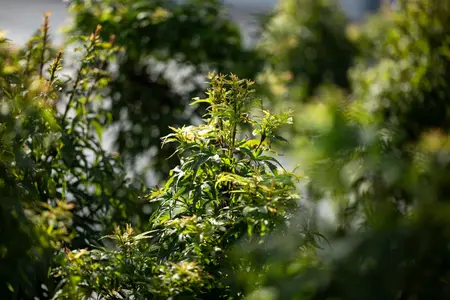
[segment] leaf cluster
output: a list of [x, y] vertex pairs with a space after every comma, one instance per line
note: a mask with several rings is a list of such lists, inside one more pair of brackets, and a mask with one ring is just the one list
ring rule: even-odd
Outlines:
[[[0, 245], [1, 253], [1, 280], [0, 294], [2, 298], [15, 297], [19, 299], [40, 295], [50, 296], [55, 285], [48, 272], [55, 254], [67, 246], [82, 247], [89, 245], [129, 218], [135, 217], [137, 226], [142, 215], [142, 203], [138, 199], [140, 188], [132, 186], [118, 157], [105, 151], [101, 144], [102, 131], [110, 122], [108, 115], [100, 114], [98, 109], [103, 103], [105, 88], [109, 83], [111, 75], [107, 68], [107, 62], [119, 49], [111, 42], [103, 42], [99, 37], [100, 26], [89, 36], [80, 39], [80, 57], [72, 68], [63, 65], [64, 53], [53, 49], [49, 33], [49, 14], [46, 14], [42, 27], [23, 48], [16, 49], [3, 36], [0, 41], [0, 180], [0, 201], [2, 241]], [[69, 76], [74, 70], [75, 76]]]
[[[175, 154], [179, 159], [179, 165], [170, 171], [170, 176], [163, 187], [154, 190], [145, 198], [157, 206], [149, 220], [150, 231], [140, 235], [132, 235], [130, 230], [125, 238], [120, 236], [115, 250], [103, 252], [110, 256], [105, 262], [97, 259], [95, 265], [90, 261], [97, 252], [92, 251], [80, 257], [86, 257], [62, 272], [66, 282], [65, 289], [80, 295], [89, 295], [94, 292], [106, 298], [116, 299], [113, 293], [122, 291], [135, 299], [145, 299], [169, 296], [195, 298], [213, 297], [218, 298], [238, 297], [242, 292], [233, 282], [236, 271], [245, 269], [245, 263], [233, 264], [229, 258], [229, 253], [235, 243], [242, 240], [263, 242], [266, 235], [276, 227], [282, 232], [289, 217], [300, 206], [295, 184], [297, 177], [283, 169], [274, 157], [269, 155], [271, 138], [277, 137], [275, 130], [291, 121], [288, 114], [276, 115], [260, 110], [251, 90], [252, 82], [232, 76], [210, 75], [211, 85], [206, 99], [198, 99], [192, 103], [204, 102], [208, 104], [208, 110], [201, 125], [172, 128], [173, 132], [163, 139], [163, 144], [176, 143], [177, 147]], [[245, 136], [245, 125], [253, 126], [255, 137]], [[108, 290], [89, 283], [98, 280]]]
[[336, 1], [324, 0], [313, 1], [309, 0], [282, 0], [263, 27], [258, 49], [263, 54], [265, 66], [264, 70], [257, 76], [263, 92], [267, 93], [272, 102], [289, 101], [309, 101], [311, 97], [322, 84], [334, 84], [343, 88], [349, 88], [349, 81], [347, 73], [358, 50], [347, 35], [346, 30], [348, 22]]
[[[275, 299], [445, 299], [449, 297], [448, 275], [449, 271], [447, 244], [449, 236], [448, 209], [448, 105], [447, 77], [449, 57], [446, 52], [449, 33], [447, 24], [450, 12], [447, 1], [400, 1], [400, 9], [381, 12], [353, 36], [362, 54], [354, 60], [358, 63], [350, 70], [350, 94], [340, 91], [333, 87], [324, 87], [314, 96], [315, 101], [300, 107], [296, 123], [302, 135], [298, 139], [298, 157], [309, 182], [306, 193], [311, 201], [327, 203], [331, 221], [324, 232], [330, 244], [324, 244], [321, 252], [302, 252], [307, 261], [295, 251], [283, 252], [280, 248], [263, 258], [279, 264], [284, 273], [264, 272], [265, 287], [255, 289], [255, 297]], [[299, 236], [294, 233], [288, 239], [294, 239]]]

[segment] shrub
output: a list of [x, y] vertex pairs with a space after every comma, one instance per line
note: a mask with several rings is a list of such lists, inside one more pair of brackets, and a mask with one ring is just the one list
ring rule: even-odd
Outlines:
[[[116, 236], [117, 246], [112, 250], [99, 250], [69, 253], [67, 257], [68, 267], [59, 270], [65, 283], [61, 297], [71, 299], [95, 293], [107, 299], [115, 299], [117, 293], [123, 293], [124, 297], [139, 299], [174, 297], [227, 299], [231, 296], [239, 296], [243, 292], [233, 284], [235, 273], [247, 267], [245, 261], [236, 264], [230, 263], [229, 253], [235, 242], [242, 240], [263, 242], [267, 234], [277, 228], [281, 233], [288, 218], [299, 206], [295, 184], [296, 176], [284, 170], [273, 156], [269, 155], [271, 140], [279, 138], [275, 131], [281, 126], [292, 121], [288, 113], [277, 115], [259, 109], [251, 89], [252, 82], [231, 76], [212, 75], [208, 98], [193, 103], [204, 102], [208, 104], [208, 111], [200, 125], [172, 128], [173, 132], [163, 139], [163, 144], [177, 143], [175, 154], [181, 163], [172, 170], [164, 187], [155, 190], [146, 197], [150, 202], [159, 204], [149, 220], [151, 230], [141, 235], [133, 235], [131, 228], [121, 235], [119, 228]], [[241, 127], [246, 124], [253, 127], [253, 138], [246, 137]]]
[[[302, 107], [296, 121], [304, 136], [298, 138], [298, 153], [305, 173], [310, 181], [307, 194], [312, 201], [327, 201], [335, 213], [333, 225], [324, 233], [330, 242], [318, 256], [315, 252], [300, 256], [293, 251], [282, 257], [265, 257], [292, 272], [265, 273], [265, 286], [256, 290], [259, 294], [274, 295], [271, 299], [446, 299], [450, 296], [448, 246], [449, 241], [448, 202], [448, 150], [448, 85], [445, 79], [449, 74], [448, 42], [450, 33], [447, 26], [450, 15], [449, 2], [420, 0], [416, 1], [401, 1], [399, 10], [380, 15], [383, 23], [376, 27], [364, 28], [359, 40], [363, 50], [370, 44], [372, 53], [366, 52], [358, 59], [359, 63], [351, 71], [351, 93], [349, 99], [327, 89], [317, 97], [315, 102]], [[285, 240], [295, 240], [297, 235], [293, 234]]]
[[[16, 297], [23, 298], [52, 293], [53, 282], [48, 276], [48, 270], [56, 254], [66, 246], [83, 247], [97, 242], [98, 238], [112, 231], [115, 226], [130, 218], [135, 218], [137, 227], [142, 213], [142, 203], [138, 199], [140, 189], [132, 186], [128, 179], [118, 157], [103, 150], [100, 142], [103, 128], [109, 124], [110, 116], [97, 113], [103, 102], [104, 90], [110, 79], [110, 73], [105, 69], [107, 60], [119, 49], [110, 43], [99, 40], [99, 28], [89, 36], [80, 39], [81, 48], [73, 79], [63, 76], [63, 52], [52, 49], [50, 41], [48, 15], [46, 15], [44, 25], [23, 49], [16, 49], [3, 37], [0, 42], [1, 57], [0, 62], [0, 194], [1, 230], [3, 237], [1, 244], [0, 291], [2, 298]], [[45, 288], [41, 292], [41, 283]]]

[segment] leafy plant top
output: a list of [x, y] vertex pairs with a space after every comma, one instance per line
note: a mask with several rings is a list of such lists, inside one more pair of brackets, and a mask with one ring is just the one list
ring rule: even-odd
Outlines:
[[[114, 236], [119, 246], [113, 250], [98, 250], [76, 254], [69, 254], [67, 268], [61, 271], [71, 284], [66, 284], [66, 295], [88, 295], [94, 292], [102, 294], [108, 299], [116, 299], [112, 291], [128, 291], [124, 294], [135, 299], [188, 295], [195, 298], [204, 297], [226, 298], [233, 294], [239, 294], [226, 283], [232, 273], [244, 265], [234, 265], [228, 257], [229, 250], [240, 239], [253, 240], [262, 242], [265, 235], [277, 226], [281, 228], [286, 221], [289, 212], [297, 207], [299, 197], [295, 189], [296, 176], [286, 171], [273, 156], [269, 155], [272, 139], [283, 139], [275, 134], [280, 126], [293, 122], [288, 113], [276, 115], [258, 108], [259, 101], [254, 97], [251, 88], [253, 82], [239, 79], [235, 76], [210, 75], [211, 85], [206, 99], [196, 99], [193, 104], [204, 102], [210, 106], [201, 125], [172, 128], [174, 132], [163, 138], [163, 144], [174, 143], [178, 145], [175, 154], [181, 163], [172, 170], [164, 187], [153, 190], [146, 198], [157, 207], [149, 220], [151, 231], [135, 236], [130, 227], [123, 235], [119, 230]], [[250, 125], [253, 129], [252, 134], [247, 130]], [[106, 292], [101, 286], [111, 288]], [[99, 268], [107, 271], [95, 272]]]

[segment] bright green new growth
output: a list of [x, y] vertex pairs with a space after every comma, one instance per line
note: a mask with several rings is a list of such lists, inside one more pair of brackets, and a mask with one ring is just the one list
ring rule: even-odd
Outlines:
[[[151, 231], [136, 236], [130, 227], [124, 234], [118, 230], [113, 238], [117, 240], [117, 248], [110, 250], [68, 253], [67, 266], [59, 271], [67, 281], [61, 298], [74, 299], [94, 292], [113, 300], [116, 292], [138, 300], [187, 294], [194, 298], [212, 296], [224, 298], [239, 293], [226, 284], [230, 279], [229, 272], [243, 270], [246, 264], [234, 265], [228, 257], [229, 251], [236, 241], [243, 239], [263, 241], [263, 237], [276, 226], [285, 224], [288, 210], [297, 207], [299, 198], [295, 189], [296, 176], [284, 170], [274, 158], [265, 153], [270, 150], [270, 139], [277, 138], [276, 129], [292, 121], [288, 114], [276, 115], [257, 109], [258, 100], [254, 98], [251, 90], [252, 82], [232, 76], [210, 75], [211, 87], [207, 93], [208, 97], [193, 103], [206, 102], [210, 106], [202, 124], [173, 129], [173, 133], [163, 138], [164, 143], [178, 143], [175, 155], [179, 156], [180, 164], [170, 172], [170, 177], [163, 188], [155, 190], [146, 197], [156, 207], [150, 220]], [[248, 125], [254, 127], [252, 139], [246, 135]], [[262, 116], [253, 116], [258, 113]]]
[[[294, 184], [295, 176], [283, 170], [275, 158], [265, 154], [263, 150], [270, 150], [270, 139], [276, 137], [275, 130], [290, 121], [288, 115], [271, 115], [267, 112], [261, 117], [252, 117], [254, 107], [258, 102], [252, 95], [251, 82], [234, 77], [212, 76], [212, 83], [206, 99], [193, 102], [207, 102], [210, 106], [204, 124], [174, 129], [174, 133], [164, 138], [164, 143], [173, 142], [178, 143], [177, 154], [181, 156], [180, 160], [181, 164], [171, 172], [171, 177], [163, 189], [155, 192], [152, 196], [152, 201], [159, 201], [163, 203], [157, 212], [153, 222], [180, 216], [194, 216], [224, 221], [223, 227], [231, 226], [237, 230], [227, 230], [230, 236], [241, 236], [244, 229], [251, 235], [253, 231], [264, 234], [275, 224], [274, 220], [285, 217], [285, 208], [295, 205], [296, 198]], [[254, 129], [254, 139], [246, 137], [242, 127], [249, 123]], [[223, 242], [227, 245], [232, 241], [227, 238]], [[243, 215], [239, 220], [230, 216]]]

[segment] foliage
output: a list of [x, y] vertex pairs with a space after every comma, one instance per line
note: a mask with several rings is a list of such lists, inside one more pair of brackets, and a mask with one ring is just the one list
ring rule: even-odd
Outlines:
[[48, 276], [48, 271], [55, 254], [65, 246], [85, 247], [111, 231], [116, 226], [130, 222], [132, 218], [137, 219], [134, 223], [138, 227], [143, 204], [138, 198], [140, 190], [132, 186], [128, 180], [119, 158], [103, 150], [100, 143], [103, 128], [109, 124], [109, 116], [98, 113], [98, 108], [102, 103], [104, 89], [109, 81], [110, 73], [104, 68], [105, 62], [118, 50], [110, 43], [101, 42], [98, 35], [100, 27], [89, 37], [83, 37], [81, 41], [81, 55], [76, 66], [74, 78], [64, 78], [63, 71], [63, 52], [53, 50], [50, 43], [48, 15], [46, 15], [44, 25], [23, 49], [14, 49], [6, 39], [1, 38], [0, 79], [0, 150], [0, 204], [2, 241], [0, 245], [1, 253], [1, 298], [23, 299], [41, 294], [41, 283], [45, 287], [43, 293], [48, 295], [54, 287], [53, 282]]
[[[70, 234], [65, 227], [71, 222], [70, 207], [67, 203], [53, 201], [53, 205], [48, 205], [47, 201], [41, 202], [52, 191], [45, 186], [41, 187], [37, 184], [50, 183], [40, 165], [35, 161], [45, 153], [54, 137], [52, 132], [56, 130], [58, 125], [52, 114], [51, 99], [46, 85], [40, 83], [38, 76], [34, 78], [35, 82], [31, 84], [31, 78], [25, 76], [29, 66], [19, 70], [18, 63], [20, 57], [16, 51], [12, 52], [8, 41], [2, 36], [0, 43], [0, 65], [1, 79], [0, 84], [1, 108], [0, 147], [1, 151], [0, 164], [0, 201], [2, 243], [0, 243], [1, 255], [0, 280], [2, 284], [0, 291], [1, 298], [6, 298], [13, 293], [22, 297], [31, 296], [38, 287], [32, 279], [48, 272], [49, 258], [53, 251], [60, 249], [63, 244], [70, 241]], [[43, 48], [35, 50], [40, 54]], [[28, 85], [26, 90], [22, 89], [24, 85]], [[11, 270], [16, 270], [11, 275]]]
[[[62, 64], [63, 54], [50, 48], [47, 18], [43, 27], [24, 49], [13, 49], [5, 39], [0, 40], [0, 244], [0, 298], [25, 299], [51, 297], [55, 299], [234, 299], [446, 299], [450, 298], [448, 196], [450, 155], [448, 106], [449, 38], [450, 4], [436, 0], [401, 1], [398, 11], [384, 11], [361, 26], [345, 27], [345, 21], [328, 1], [285, 0], [269, 22], [259, 50], [265, 49], [266, 74], [279, 79], [282, 72], [294, 72], [285, 93], [255, 93], [252, 88], [273, 88], [262, 75], [259, 85], [236, 76], [211, 75], [205, 99], [196, 98], [191, 107], [207, 106], [202, 120], [166, 118], [172, 125], [162, 141], [176, 163], [162, 185], [144, 193], [129, 182], [119, 156], [101, 148], [101, 132], [119, 120], [107, 105], [113, 91], [134, 92], [134, 67], [146, 65], [147, 57], [165, 65], [170, 59], [197, 66], [196, 74], [204, 71], [204, 64], [227, 72], [238, 64], [254, 75], [250, 66], [236, 58], [242, 55], [240, 42], [226, 40], [239, 33], [225, 18], [209, 19], [219, 15], [219, 5], [214, 1], [194, 1], [181, 4], [167, 1], [75, 2], [74, 8], [79, 11], [76, 30], [90, 30], [99, 19], [105, 27], [76, 42], [81, 46], [73, 76], [64, 80]], [[303, 176], [288, 173], [274, 157], [274, 141], [287, 141], [278, 135], [284, 125], [292, 123], [292, 112], [277, 115], [265, 110], [259, 98], [261, 94], [272, 100], [288, 99], [297, 104], [295, 138], [289, 139]], [[339, 41], [335, 57], [344, 57], [345, 65], [329, 59], [318, 38], [303, 39], [302, 31], [316, 29], [325, 41]], [[185, 33], [188, 28], [203, 28], [205, 40], [193, 47], [184, 35], [173, 41], [167, 32]], [[317, 48], [318, 60], [304, 66], [307, 47]], [[144, 107], [126, 102], [116, 108], [136, 108], [135, 122]], [[318, 217], [321, 203], [328, 204], [328, 222]], [[172, 98], [184, 110], [189, 93]], [[157, 119], [141, 135], [150, 136], [150, 128], [160, 128]], [[164, 93], [173, 91], [175, 84], [163, 86]], [[208, 49], [207, 43], [232, 49]], [[125, 22], [124, 28], [116, 23], [118, 16]], [[131, 71], [116, 75], [114, 68]], [[298, 42], [294, 48], [287, 42], [290, 38]], [[316, 63], [322, 72], [310, 72]], [[228, 34], [219, 37], [218, 28]], [[329, 80], [327, 72], [337, 75]]]
[[[173, 132], [164, 138], [164, 144], [175, 142], [178, 146], [174, 155], [178, 156], [180, 164], [171, 170], [171, 174], [164, 187], [155, 190], [146, 197], [151, 203], [159, 203], [150, 219], [151, 231], [135, 236], [129, 228], [122, 237], [119, 231], [115, 238], [119, 240], [115, 250], [95, 250], [78, 255], [76, 251], [68, 254], [69, 269], [62, 269], [61, 273], [66, 281], [63, 294], [68, 300], [95, 293], [107, 299], [115, 299], [118, 292], [134, 299], [143, 299], [172, 297], [205, 298], [211, 297], [221, 299], [240, 295], [240, 289], [232, 285], [234, 272], [246, 269], [246, 263], [230, 264], [229, 251], [236, 241], [242, 240], [263, 242], [265, 236], [276, 227], [282, 232], [283, 225], [299, 204], [295, 186], [296, 176], [284, 170], [272, 156], [268, 155], [271, 140], [278, 137], [275, 132], [279, 127], [292, 121], [288, 114], [275, 115], [267, 111], [261, 111], [254, 106], [258, 101], [252, 95], [251, 86], [252, 82], [231, 76], [212, 75], [208, 98], [192, 103], [205, 102], [210, 106], [201, 125], [172, 128]], [[244, 123], [254, 126], [254, 138], [245, 137], [241, 127]]]
[[127, 50], [121, 54], [117, 62], [118, 71], [111, 84], [109, 93], [112, 103], [110, 112], [117, 129], [115, 144], [118, 150], [127, 161], [135, 162], [139, 159], [138, 155], [150, 150], [152, 171], [158, 175], [167, 175], [168, 171], [176, 164], [176, 159], [166, 159], [175, 149], [170, 146], [160, 149], [160, 137], [169, 134], [168, 126], [183, 126], [197, 121], [205, 107], [192, 107], [188, 105], [192, 97], [201, 96], [204, 89], [203, 78], [205, 73], [212, 70], [224, 73], [233, 72], [246, 78], [253, 78], [259, 67], [259, 61], [255, 52], [244, 48], [239, 29], [226, 15], [219, 0], [190, 0], [186, 1], [164, 0], [87, 1], [75, 0], [71, 7], [74, 14], [74, 25], [70, 32], [75, 35], [88, 33], [99, 24], [103, 26], [102, 34], [105, 38], [114, 33], [117, 37], [116, 43]]
[[347, 72], [351, 65], [356, 52], [354, 45], [348, 38], [346, 32], [347, 20], [335, 1], [325, 0], [281, 0], [276, 9], [265, 25], [262, 34], [259, 49], [264, 55], [265, 61], [265, 68], [258, 78], [261, 85], [267, 84], [266, 90], [272, 100], [280, 99], [284, 101], [298, 99], [305, 101], [314, 94], [319, 86], [324, 83], [332, 83], [344, 88], [349, 88]]
[[298, 139], [299, 154], [305, 174], [309, 177], [308, 198], [315, 201], [327, 200], [336, 212], [333, 228], [326, 234], [330, 243], [321, 252], [299, 257], [293, 250], [284, 256], [264, 257], [284, 267], [285, 273], [267, 273], [265, 286], [254, 291], [268, 299], [448, 299], [450, 290], [448, 283], [449, 270], [448, 251], [449, 232], [448, 213], [448, 105], [448, 86], [445, 80], [448, 76], [450, 58], [448, 51], [450, 7], [445, 1], [401, 1], [399, 10], [380, 15], [380, 22], [371, 21], [356, 39], [362, 49], [366, 49], [351, 72], [351, 99], [341, 95], [334, 89], [326, 88], [315, 98], [315, 102], [302, 107], [297, 123], [305, 135]]

